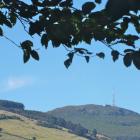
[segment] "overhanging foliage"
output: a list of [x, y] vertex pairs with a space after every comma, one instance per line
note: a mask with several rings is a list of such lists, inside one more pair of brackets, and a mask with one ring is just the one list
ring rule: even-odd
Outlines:
[[[41, 44], [47, 49], [49, 41], [51, 42], [53, 47], [56, 48], [61, 46], [65, 47], [68, 52], [68, 58], [64, 63], [67, 68], [71, 65], [74, 55], [79, 55], [85, 58], [86, 62], [89, 62], [90, 58], [94, 56], [97, 56], [101, 58], [105, 58], [105, 53], [101, 51], [97, 53], [91, 52], [85, 48], [78, 48], [77, 45], [82, 42], [90, 44], [92, 40], [99, 41], [103, 43], [107, 47], [111, 50], [112, 58], [114, 62], [117, 61], [120, 56], [123, 58], [124, 64], [127, 67], [131, 66], [132, 62], [136, 67], [138, 69], [140, 69], [140, 48], [134, 44], [139, 40], [140, 26], [139, 22], [140, 18], [139, 12], [140, 8], [140, 2], [137, 0], [108, 0], [105, 9], [98, 11], [95, 10], [96, 6], [102, 3], [102, 0], [97, 0], [84, 3], [80, 9], [73, 7], [73, 0], [30, 0], [31, 4], [18, 0], [0, 0], [0, 36], [4, 37], [13, 43], [18, 47], [23, 50], [23, 58], [25, 64], [32, 56], [35, 60], [39, 60], [39, 56], [37, 50], [34, 49], [32, 41], [28, 40], [23, 41], [22, 43], [18, 45], [3, 33], [4, 24], [5, 25], [10, 28], [13, 28], [16, 24], [18, 20], [21, 23], [25, 31], [31, 36], [38, 34], [40, 37]], [[126, 33], [131, 23], [136, 30], [137, 34]], [[123, 53], [115, 46], [118, 44], [126, 44]]]

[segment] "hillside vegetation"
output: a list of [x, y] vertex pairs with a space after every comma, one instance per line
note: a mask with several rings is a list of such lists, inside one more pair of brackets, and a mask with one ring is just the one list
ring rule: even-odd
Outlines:
[[2, 128], [2, 130], [0, 133], [0, 140], [32, 140], [33, 137], [36, 137], [37, 139], [38, 140], [86, 140], [85, 138], [79, 137], [68, 132], [56, 129], [43, 127], [37, 125], [36, 122], [37, 121], [30, 120], [25, 117], [9, 112], [1, 110], [0, 111], [0, 128]]
[[0, 108], [3, 110], [5, 110], [16, 113], [17, 114], [21, 114], [19, 115], [24, 116], [28, 118], [36, 120], [38, 125], [49, 128], [53, 128], [61, 130], [64, 128], [68, 130], [68, 132], [72, 133], [79, 136], [90, 139], [91, 140], [95, 140], [96, 134], [95, 134], [91, 132], [86, 128], [85, 128], [79, 124], [75, 124], [69, 121], [65, 121], [64, 119], [52, 116], [53, 115], [49, 115], [43, 112], [37, 111], [26, 110], [24, 109], [24, 105], [20, 103], [12, 102], [10, 101], [0, 100]]
[[70, 121], [74, 123], [79, 123], [86, 128], [92, 130], [95, 128], [96, 128], [98, 132], [109, 136], [113, 138], [113, 139], [122, 140], [140, 140], [140, 116], [138, 113], [125, 109], [117, 107], [113, 107], [108, 105], [104, 106], [96, 105], [85, 105], [81, 106], [69, 106], [53, 110], [47, 113], [50, 114], [54, 116], [60, 117], [66, 120], [66, 121]]

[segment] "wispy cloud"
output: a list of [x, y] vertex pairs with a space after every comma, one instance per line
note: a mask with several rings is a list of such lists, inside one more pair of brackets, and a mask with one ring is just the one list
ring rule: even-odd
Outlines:
[[0, 86], [1, 92], [5, 92], [14, 90], [29, 86], [33, 83], [33, 81], [31, 77], [8, 77], [8, 78], [1, 82], [0, 81]]

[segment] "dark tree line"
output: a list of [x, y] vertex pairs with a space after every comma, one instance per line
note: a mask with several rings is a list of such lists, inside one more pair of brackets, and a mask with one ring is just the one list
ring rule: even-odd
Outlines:
[[60, 129], [65, 128], [69, 130], [69, 132], [70, 132], [77, 135], [86, 137], [87, 136], [89, 131], [87, 131], [89, 130], [85, 128], [79, 124], [73, 124], [72, 122], [68, 121], [66, 121], [62, 118], [55, 117], [51, 115], [46, 114], [42, 112], [36, 111], [27, 111], [29, 110], [21, 111], [23, 110], [19, 111], [19, 110], [15, 112], [31, 119], [39, 120], [38, 121], [38, 125], [40, 125], [46, 127]]

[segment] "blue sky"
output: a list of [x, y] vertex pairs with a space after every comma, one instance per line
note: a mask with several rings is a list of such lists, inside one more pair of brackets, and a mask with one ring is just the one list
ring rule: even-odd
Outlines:
[[[105, 50], [107, 55], [104, 61], [98, 58], [92, 58], [89, 64], [86, 63], [85, 60], [79, 57], [75, 57], [74, 61], [72, 65], [68, 70], [64, 67], [63, 62], [66, 58], [66, 52], [63, 48], [53, 49], [51, 45], [49, 47], [46, 51], [40, 44], [39, 40], [36, 35], [33, 40], [36, 48], [40, 48], [39, 52], [40, 54], [40, 60], [41, 61], [37, 62], [31, 59], [29, 63], [23, 65], [22, 56], [22, 51], [14, 46], [9, 42], [1, 38], [0, 41], [1, 42], [0, 47], [0, 99], [4, 99], [16, 101], [24, 103], [27, 109], [32, 109], [45, 111], [60, 107], [67, 105], [92, 104], [98, 104], [103, 105], [108, 104], [112, 104], [112, 97], [114, 92], [116, 96], [116, 106], [127, 108], [136, 111], [140, 113], [140, 101], [139, 103], [140, 95], [140, 88], [139, 84], [140, 78], [140, 72], [133, 66], [129, 68], [125, 67], [121, 58], [115, 63], [113, 63], [110, 55], [110, 51], [102, 44], [98, 42], [93, 41], [92, 45], [80, 44], [80, 47], [85, 46], [94, 51]], [[24, 33], [22, 28], [20, 24], [18, 24], [13, 31], [5, 28], [5, 34], [18, 43], [27, 39], [32, 39]], [[80, 0], [81, 3], [76, 2], [75, 5], [80, 6], [80, 4], [86, 0]]]

